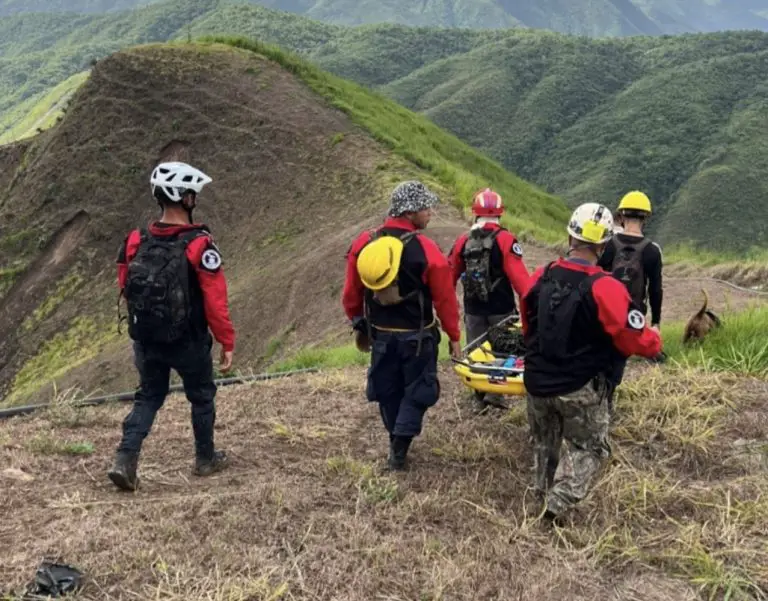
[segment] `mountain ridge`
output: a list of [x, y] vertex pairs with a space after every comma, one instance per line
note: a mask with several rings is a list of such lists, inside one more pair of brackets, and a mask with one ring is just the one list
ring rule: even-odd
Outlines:
[[[651, 194], [656, 210], [649, 232], [667, 246], [702, 246], [719, 253], [748, 253], [768, 246], [768, 234], [758, 218], [763, 194], [768, 193], [764, 174], [749, 167], [756, 161], [747, 157], [761, 149], [760, 106], [768, 97], [764, 81], [768, 74], [762, 54], [768, 47], [768, 35], [758, 32], [683, 35], [679, 36], [592, 39], [529, 29], [487, 30], [412, 28], [396, 25], [368, 25], [350, 29], [256, 6], [198, 0], [151, 6], [134, 13], [90, 16], [83, 30], [38, 42], [25, 36], [16, 57], [5, 58], [14, 68], [0, 71], [0, 130], [8, 128], [23, 118], [17, 107], [80, 70], [87, 70], [92, 60], [121, 46], [171, 37], [178, 41], [204, 36], [235, 33], [292, 49], [327, 70], [370, 87], [423, 114], [530, 181], [573, 204], [597, 198], [612, 207], [627, 188], [642, 188]], [[721, 228], [714, 207], [727, 205], [738, 207]], [[14, 46], [14, 29], [0, 19], [1, 43]], [[728, 178], [736, 195], [735, 201], [724, 186], [707, 183], [718, 174]], [[687, 227], [695, 217], [702, 227]], [[128, 32], [124, 40], [114, 34], [119, 31]]]
[[[275, 9], [304, 15], [317, 20], [344, 25], [372, 24], [389, 22], [413, 26], [491, 28], [528, 27], [550, 29], [561, 33], [596, 36], [656, 35], [689, 32], [707, 32], [731, 29], [768, 29], [768, 2], [764, 0], [732, 0], [728, 2], [700, 0], [538, 0], [534, 3], [523, 3], [512, 0], [424, 0], [417, 4], [409, 0], [258, 0], [241, 0]], [[156, 4], [161, 0], [0, 0], [0, 16], [28, 12], [59, 12], [91, 13], [112, 12]]]

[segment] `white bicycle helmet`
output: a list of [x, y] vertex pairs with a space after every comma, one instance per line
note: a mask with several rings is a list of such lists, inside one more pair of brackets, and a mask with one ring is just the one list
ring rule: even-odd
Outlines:
[[211, 178], [199, 170], [183, 162], [165, 162], [156, 166], [152, 173], [150, 180], [153, 195], [157, 187], [160, 187], [170, 200], [174, 202], [180, 202], [184, 193], [189, 190], [199, 193], [206, 184], [212, 182]]
[[614, 225], [613, 217], [609, 209], [603, 205], [596, 203], [586, 203], [579, 206], [572, 214], [567, 230], [570, 236], [581, 241], [591, 244], [604, 244], [612, 238]]

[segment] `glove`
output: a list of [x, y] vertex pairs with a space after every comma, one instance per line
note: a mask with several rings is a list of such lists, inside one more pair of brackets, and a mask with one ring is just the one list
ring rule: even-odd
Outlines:
[[665, 363], [667, 359], [667, 355], [662, 351], [654, 357], [650, 359], [651, 362], [656, 363]]
[[368, 334], [368, 323], [366, 319], [362, 317], [357, 317], [352, 320], [352, 326], [353, 330], [361, 333]]
[[354, 319], [352, 325], [355, 338], [355, 344], [358, 350], [365, 353], [370, 352], [371, 348], [371, 343], [369, 335], [368, 323], [365, 318], [358, 317]]

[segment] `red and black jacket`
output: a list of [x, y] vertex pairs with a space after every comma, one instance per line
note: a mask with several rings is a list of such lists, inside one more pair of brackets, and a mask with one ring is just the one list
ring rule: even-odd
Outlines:
[[524, 383], [528, 392], [534, 396], [549, 397], [575, 392], [599, 375], [608, 373], [617, 352], [623, 356], [638, 355], [653, 359], [662, 349], [660, 336], [648, 327], [640, 308], [633, 304], [625, 286], [598, 267], [561, 259], [533, 274], [530, 291], [521, 301], [521, 311], [526, 347]]
[[[417, 234], [405, 246], [398, 275], [401, 296], [405, 297], [415, 290], [421, 290], [423, 303], [419, 302], [417, 295], [396, 305], [383, 306], [373, 301], [371, 292], [364, 287], [357, 270], [357, 259], [360, 252], [371, 239], [370, 233], [366, 231], [355, 239], [347, 254], [346, 277], [341, 300], [347, 317], [351, 320], [365, 316], [366, 305], [371, 324], [374, 328], [397, 330], [418, 330], [422, 325], [428, 326], [434, 322], [434, 311], [436, 311], [443, 329], [452, 341], [458, 341], [460, 337], [458, 304], [447, 260], [436, 243], [422, 234]], [[379, 230], [395, 236], [400, 236], [407, 232], [416, 231], [416, 227], [408, 220], [403, 218], [388, 218]]]
[[[235, 334], [229, 313], [227, 283], [219, 261], [207, 265], [202, 261], [204, 253], [210, 250], [215, 252], [217, 257], [219, 252], [214, 243], [207, 226], [201, 224], [181, 225], [173, 225], [157, 222], [150, 224], [148, 231], [154, 237], [169, 237], [199, 229], [200, 235], [189, 243], [186, 250], [186, 256], [194, 275], [191, 279], [192, 295], [193, 332], [201, 337], [207, 333], [209, 326], [215, 338], [222, 346], [225, 351], [234, 351]], [[133, 230], [127, 236], [119, 251], [117, 262], [119, 288], [122, 292], [125, 287], [129, 264], [137, 254], [141, 238], [140, 230]]]
[[[483, 229], [492, 231], [498, 230], [490, 256], [490, 275], [492, 281], [499, 280], [499, 284], [490, 292], [488, 303], [464, 297], [464, 312], [471, 315], [507, 315], [516, 311], [515, 291], [521, 299], [527, 293], [530, 276], [523, 260], [522, 250], [515, 236], [498, 224], [490, 222], [483, 225]], [[454, 287], [466, 269], [463, 253], [470, 234], [465, 232], [456, 240], [449, 255]]]

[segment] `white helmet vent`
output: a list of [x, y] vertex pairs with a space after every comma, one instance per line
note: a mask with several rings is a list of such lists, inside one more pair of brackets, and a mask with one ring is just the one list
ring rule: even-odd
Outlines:
[[180, 202], [185, 192], [190, 190], [198, 194], [205, 185], [211, 182], [211, 178], [199, 170], [185, 163], [179, 162], [166, 162], [158, 165], [154, 170], [150, 179], [153, 194], [157, 187], [160, 187], [169, 199], [174, 202]]

